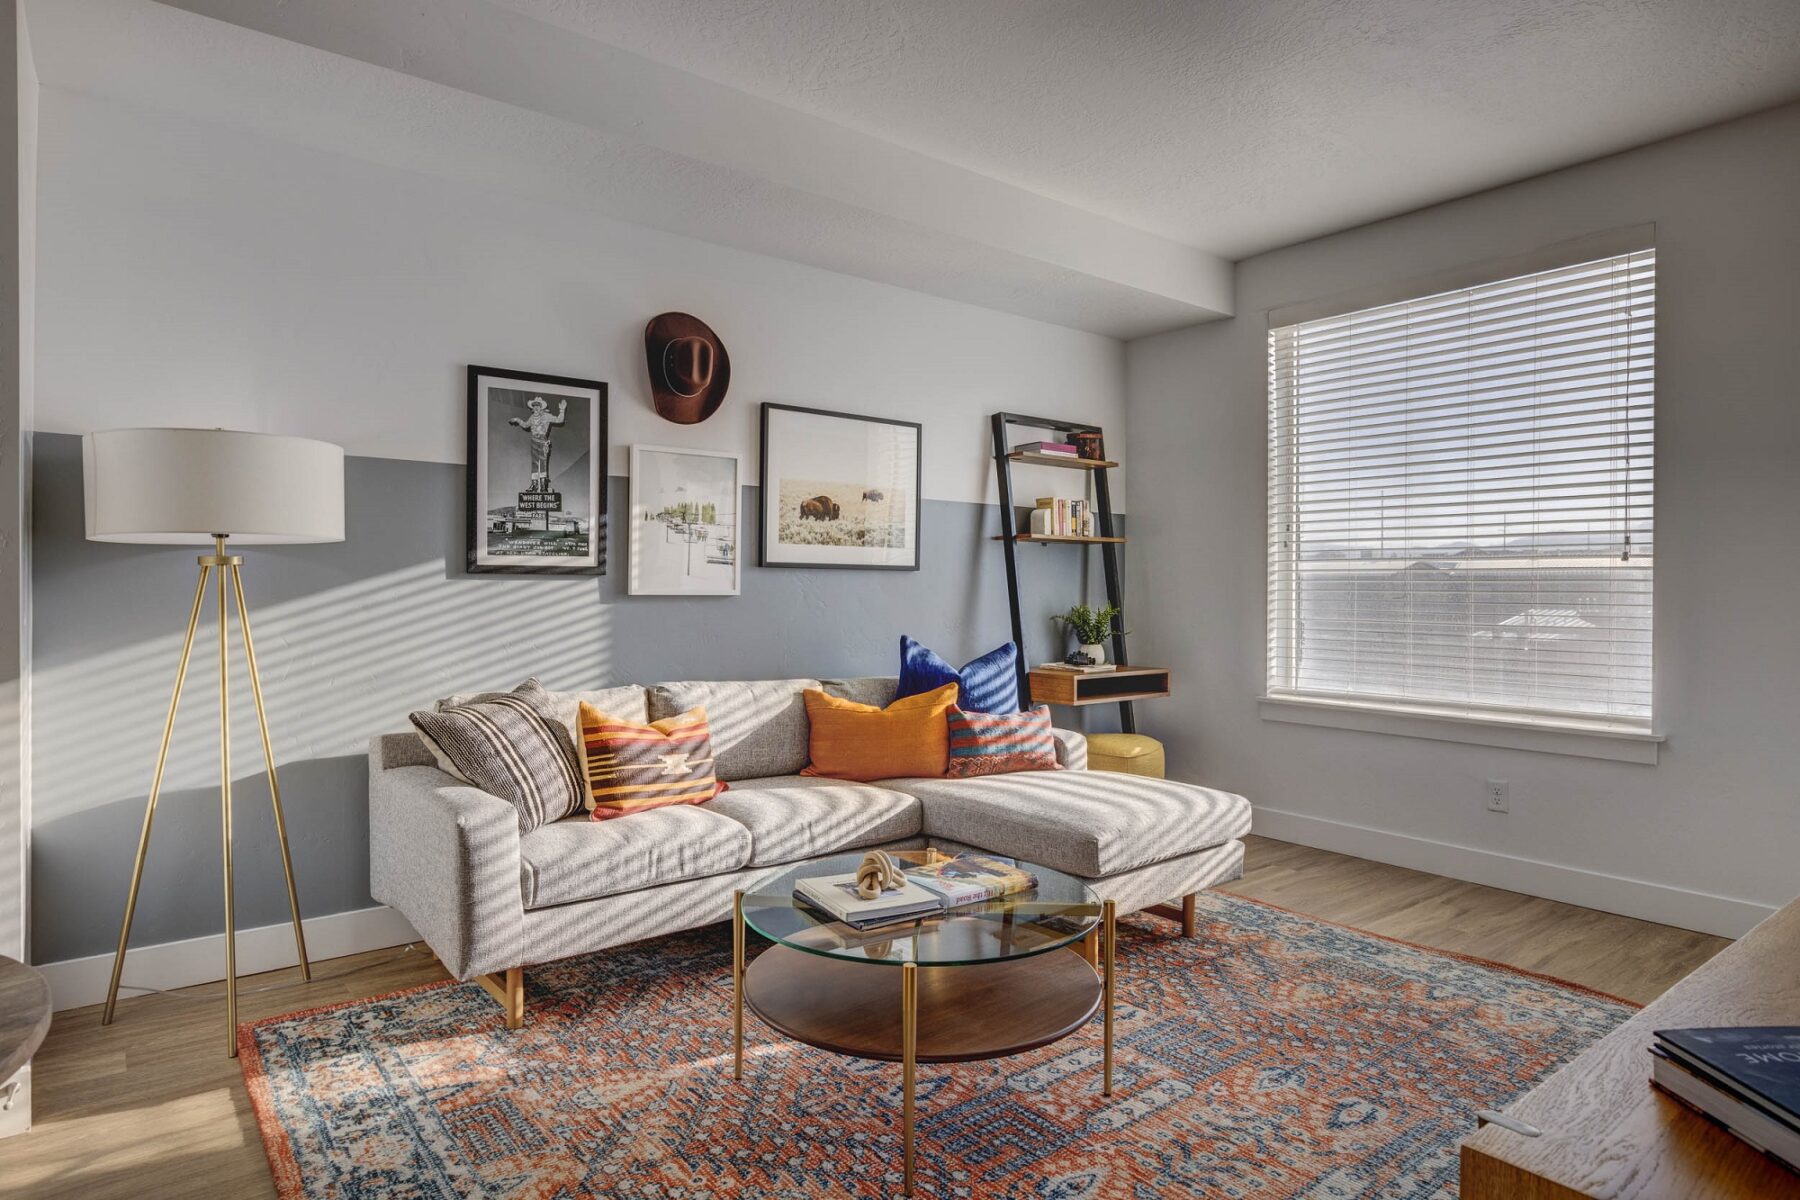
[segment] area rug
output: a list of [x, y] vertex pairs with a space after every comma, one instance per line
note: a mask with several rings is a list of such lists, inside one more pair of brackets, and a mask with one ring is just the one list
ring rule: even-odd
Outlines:
[[[917, 1196], [1019, 1200], [1151, 1200], [1155, 1198], [1434, 1200], [1457, 1195], [1457, 1144], [1474, 1126], [1474, 1109], [1503, 1106], [1622, 1021], [1634, 1006], [1569, 984], [1376, 937], [1219, 892], [1201, 895], [1199, 937], [1179, 939], [1166, 922], [1139, 916], [1121, 921], [1115, 1095], [1101, 1096], [1099, 1024], [1042, 1050], [1002, 1061], [920, 1067]], [[730, 929], [716, 926], [527, 971], [528, 1026], [505, 1031], [497, 1004], [476, 984], [445, 983], [242, 1026], [239, 1036], [247, 1087], [283, 1200], [500, 1197], [536, 1200], [887, 1197], [900, 1194], [899, 1068], [847, 1059], [780, 1039], [746, 1013], [746, 1079], [731, 1080]]]

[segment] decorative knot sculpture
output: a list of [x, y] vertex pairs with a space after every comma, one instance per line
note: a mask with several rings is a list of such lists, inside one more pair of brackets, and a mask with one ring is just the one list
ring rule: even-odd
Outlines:
[[859, 897], [866, 900], [875, 899], [885, 891], [900, 889], [906, 881], [897, 861], [887, 851], [875, 850], [866, 854], [856, 873], [856, 885]]

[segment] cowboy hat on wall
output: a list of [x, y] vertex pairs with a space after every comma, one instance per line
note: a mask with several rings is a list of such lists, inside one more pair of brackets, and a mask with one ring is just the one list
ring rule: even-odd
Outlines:
[[645, 329], [646, 358], [655, 408], [659, 415], [678, 424], [696, 424], [712, 416], [722, 404], [730, 379], [730, 359], [721, 341], [705, 323], [686, 313], [669, 312], [652, 317]]

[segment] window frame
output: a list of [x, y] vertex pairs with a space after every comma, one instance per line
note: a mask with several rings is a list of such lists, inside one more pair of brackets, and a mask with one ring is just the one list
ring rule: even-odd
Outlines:
[[[1646, 718], [1586, 714], [1569, 710], [1364, 694], [1315, 693], [1299, 689], [1296, 674], [1285, 689], [1278, 682], [1277, 652], [1285, 635], [1287, 670], [1298, 672], [1297, 607], [1302, 601], [1297, 569], [1277, 571], [1274, 519], [1278, 464], [1286, 437], [1294, 422], [1279, 420], [1276, 391], [1265, 372], [1265, 414], [1269, 422], [1266, 476], [1270, 509], [1265, 513], [1266, 619], [1262, 689], [1258, 697], [1261, 719], [1653, 764], [1664, 737], [1659, 723], [1662, 707], [1657, 700], [1655, 574], [1650, 580], [1650, 683]], [[1562, 269], [1591, 261], [1656, 250], [1655, 226], [1645, 225], [1588, 236], [1536, 251], [1341, 294], [1335, 297], [1271, 309], [1266, 313], [1270, 335], [1278, 329]], [[1273, 337], [1265, 335], [1263, 349], [1273, 360]], [[1656, 439], [1653, 383], [1650, 438]], [[1655, 476], [1651, 475], [1650, 509], [1655, 512]], [[1659, 329], [1652, 329], [1652, 346], [1660, 344]], [[1296, 476], [1290, 468], [1286, 477], [1291, 488]]]

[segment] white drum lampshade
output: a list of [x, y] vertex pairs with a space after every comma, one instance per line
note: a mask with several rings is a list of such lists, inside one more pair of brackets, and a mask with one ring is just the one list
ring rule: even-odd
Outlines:
[[172, 545], [207, 544], [222, 533], [238, 544], [279, 544], [333, 542], [344, 540], [344, 454], [338, 445], [305, 438], [215, 429], [140, 428], [99, 431], [82, 437], [87, 536], [89, 540]]

